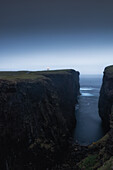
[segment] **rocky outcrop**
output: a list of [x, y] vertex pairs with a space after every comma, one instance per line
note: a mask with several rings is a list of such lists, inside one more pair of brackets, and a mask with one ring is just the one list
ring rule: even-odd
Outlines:
[[77, 102], [77, 97], [79, 93], [79, 73], [73, 70], [58, 70], [60, 71], [34, 72], [20, 72], [0, 73], [0, 152], [0, 169], [5, 170], [32, 170], [41, 169], [41, 170], [49, 168], [55, 165], [61, 161], [62, 154], [65, 154], [64, 150], [65, 151], [68, 145], [68, 139], [70, 135], [71, 130], [75, 125], [75, 116], [74, 109]]
[[[113, 169], [113, 104], [112, 106], [110, 116], [110, 120], [109, 125], [110, 123], [110, 129], [103, 138], [98, 141], [93, 143], [89, 146], [88, 145], [87, 152], [85, 154], [84, 158], [82, 158], [80, 162], [74, 165], [73, 168], [75, 165], [75, 169], [79, 170], [83, 169], [86, 170], [84, 169], [89, 169], [96, 170], [94, 169], [103, 170], [109, 170]], [[84, 151], [84, 148], [83, 149]], [[83, 151], [82, 152], [83, 154]]]
[[106, 67], [104, 71], [103, 81], [102, 86], [100, 91], [99, 104], [99, 114], [102, 119], [103, 123], [104, 126], [108, 129], [109, 129], [110, 121], [111, 108], [113, 103], [113, 66], [108, 66], [110, 67]]
[[113, 169], [113, 104], [112, 107], [110, 117], [110, 129], [105, 136], [98, 141], [97, 142], [93, 142], [91, 145], [87, 146], [80, 146], [76, 144], [72, 145], [67, 155], [66, 159], [59, 168], [54, 168], [54, 170], [90, 170], [109, 170]]
[[66, 73], [68, 74], [62, 74], [54, 73], [54, 76], [53, 73], [51, 75], [51, 71], [47, 76], [46, 73], [42, 75], [49, 77], [51, 79], [59, 97], [59, 105], [63, 115], [66, 120], [66, 123], [68, 127], [73, 128], [75, 125], [75, 114], [73, 114], [75, 111], [75, 105], [78, 101], [78, 96], [80, 93], [79, 88], [80, 90], [79, 79], [79, 72], [75, 72], [74, 70], [70, 70]]

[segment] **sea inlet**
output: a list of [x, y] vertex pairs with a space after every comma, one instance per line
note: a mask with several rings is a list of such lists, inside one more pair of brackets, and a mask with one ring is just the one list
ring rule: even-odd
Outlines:
[[80, 91], [81, 95], [79, 97], [79, 104], [76, 106], [75, 111], [77, 123], [76, 122], [76, 127], [74, 133], [74, 141], [81, 145], [88, 145], [92, 143], [93, 142], [95, 142], [101, 138], [105, 135], [105, 132], [102, 126], [101, 118], [99, 117], [98, 110], [98, 106], [99, 92], [101, 87], [102, 81], [102, 76], [100, 75], [81, 75], [80, 80]]

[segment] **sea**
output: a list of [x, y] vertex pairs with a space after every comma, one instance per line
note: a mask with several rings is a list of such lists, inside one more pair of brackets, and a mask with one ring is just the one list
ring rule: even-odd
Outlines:
[[75, 110], [76, 119], [77, 121], [74, 133], [74, 141], [81, 145], [86, 146], [94, 142], [95, 142], [104, 136], [106, 132], [105, 131], [102, 126], [102, 122], [100, 116], [99, 118], [98, 109], [98, 104], [99, 94], [102, 83], [102, 75], [81, 75], [80, 78], [80, 92], [81, 94], [78, 99], [79, 103], [80, 104], [76, 105]]

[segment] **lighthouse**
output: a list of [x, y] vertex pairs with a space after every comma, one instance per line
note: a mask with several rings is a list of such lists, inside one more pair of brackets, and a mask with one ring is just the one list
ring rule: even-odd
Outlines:
[[47, 71], [51, 70], [50, 69], [50, 67], [47, 67]]

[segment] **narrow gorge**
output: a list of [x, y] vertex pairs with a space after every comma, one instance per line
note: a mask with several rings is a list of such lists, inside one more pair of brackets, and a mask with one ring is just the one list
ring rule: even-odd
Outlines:
[[100, 91], [99, 101], [98, 104], [99, 114], [102, 120], [102, 124], [106, 131], [106, 133], [101, 139], [97, 141], [92, 143], [91, 145], [85, 146], [75, 145], [71, 148], [70, 155], [67, 159], [65, 163], [63, 164], [61, 169], [64, 170], [108, 170], [112, 170], [113, 168], [113, 66], [109, 66], [105, 68], [103, 78], [102, 85]]
[[98, 107], [99, 93], [102, 82], [102, 76], [100, 75], [80, 75], [80, 91], [81, 95], [78, 98], [78, 104], [76, 107], [75, 113], [77, 121], [75, 130], [74, 137], [75, 142], [77, 142], [81, 145], [85, 146], [89, 145], [94, 142], [95, 142], [104, 136], [106, 132], [102, 125], [102, 121], [99, 115], [98, 111]]

